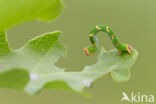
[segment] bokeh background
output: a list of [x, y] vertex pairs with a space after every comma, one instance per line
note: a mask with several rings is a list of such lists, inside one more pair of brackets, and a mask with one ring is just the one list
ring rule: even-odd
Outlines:
[[[69, 71], [81, 71], [86, 65], [90, 65], [95, 63], [97, 59], [98, 53], [91, 57], [86, 57], [83, 53], [83, 48], [91, 44], [88, 38], [88, 33], [95, 25], [100, 24], [104, 24], [109, 26], [115, 31], [122, 42], [129, 43], [139, 51], [139, 55], [138, 59], [134, 65], [131, 70], [131, 79], [127, 82], [121, 83], [117, 83], [113, 81], [109, 75], [107, 75], [100, 79], [95, 82], [92, 88], [83, 89], [93, 95], [91, 98], [86, 98], [80, 95], [74, 93], [61, 91], [48, 90], [44, 90], [39, 94], [35, 96], [30, 96], [24, 93], [24, 92], [7, 89], [0, 89], [0, 104], [124, 104], [121, 100], [123, 91], [129, 94], [133, 91], [135, 93], [147, 94], [152, 94], [156, 96], [156, 5], [156, 0], [64, 0], [65, 6], [66, 7], [62, 15], [54, 21], [46, 23], [39, 21], [34, 21], [19, 25], [7, 31], [8, 35], [8, 39], [12, 49], [16, 49], [21, 47], [30, 39], [46, 32], [51, 32], [57, 30], [61, 30], [63, 35], [60, 35], [60, 41], [68, 47], [68, 53], [66, 58], [61, 58], [57, 64], [60, 67], [66, 68], [68, 72]], [[112, 49], [113, 45], [107, 35], [103, 33], [99, 33], [98, 37], [100, 41], [100, 47], [104, 46], [108, 50]], [[128, 104], [126, 101], [125, 104]]]

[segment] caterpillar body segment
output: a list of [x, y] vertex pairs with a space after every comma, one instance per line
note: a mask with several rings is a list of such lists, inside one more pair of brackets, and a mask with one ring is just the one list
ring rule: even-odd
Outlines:
[[96, 36], [97, 33], [100, 32], [106, 32], [111, 40], [112, 40], [113, 45], [115, 46], [118, 51], [119, 55], [122, 55], [123, 52], [128, 52], [130, 55], [132, 52], [132, 47], [130, 45], [121, 43], [117, 37], [115, 33], [112, 29], [105, 25], [96, 25], [95, 28], [93, 28], [89, 34], [89, 38], [92, 44], [92, 46], [85, 48], [84, 49], [84, 53], [88, 56], [91, 54], [95, 53], [98, 49], [99, 47], [98, 40]]

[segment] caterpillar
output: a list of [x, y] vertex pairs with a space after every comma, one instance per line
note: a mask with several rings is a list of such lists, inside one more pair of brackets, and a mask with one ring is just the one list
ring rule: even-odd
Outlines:
[[112, 31], [112, 29], [105, 25], [96, 25], [96, 27], [92, 30], [91, 31], [89, 34], [89, 38], [92, 44], [92, 46], [85, 48], [84, 49], [84, 53], [88, 56], [91, 54], [95, 53], [98, 49], [99, 47], [98, 40], [96, 36], [97, 33], [101, 31], [104, 32], [106, 32], [111, 40], [112, 40], [113, 45], [114, 45], [117, 50], [120, 56], [121, 55], [123, 54], [121, 53], [128, 52], [130, 54], [132, 54], [132, 46], [128, 44], [124, 44], [120, 42], [116, 35], [114, 31]]

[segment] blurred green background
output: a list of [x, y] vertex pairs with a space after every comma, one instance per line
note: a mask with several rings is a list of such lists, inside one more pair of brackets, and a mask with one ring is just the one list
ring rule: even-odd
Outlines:
[[[35, 96], [30, 96], [21, 91], [17, 91], [6, 89], [0, 89], [0, 104], [124, 104], [121, 101], [123, 91], [129, 94], [133, 91], [135, 93], [147, 94], [152, 94], [156, 96], [156, 59], [156, 5], [155, 7], [156, 1], [154, 0], [63, 0], [66, 6], [65, 10], [61, 16], [54, 21], [46, 23], [39, 21], [34, 21], [23, 24], [10, 29], [7, 31], [8, 35], [8, 39], [12, 49], [16, 49], [21, 47], [30, 39], [43, 33], [57, 30], [61, 30], [62, 34], [60, 37], [60, 41], [68, 47], [68, 53], [66, 58], [61, 58], [57, 64], [60, 67], [64, 67], [69, 71], [81, 71], [86, 65], [90, 65], [95, 63], [97, 59], [98, 53], [91, 57], [86, 57], [83, 53], [83, 48], [91, 44], [88, 38], [88, 34], [91, 29], [97, 24], [104, 24], [109, 26], [115, 31], [122, 42], [129, 43], [139, 51], [139, 56], [136, 64], [132, 67], [131, 72], [131, 79], [127, 82], [121, 83], [117, 83], [112, 80], [109, 75], [105, 76], [101, 79], [97, 80], [94, 84], [92, 88], [86, 88], [85, 90], [92, 94], [92, 98], [86, 98], [82, 96], [69, 92], [49, 90], [44, 90], [39, 94]], [[108, 50], [114, 48], [110, 40], [106, 34], [101, 33], [98, 35], [100, 42], [100, 47], [104, 46]], [[126, 101], [125, 104], [128, 104]]]

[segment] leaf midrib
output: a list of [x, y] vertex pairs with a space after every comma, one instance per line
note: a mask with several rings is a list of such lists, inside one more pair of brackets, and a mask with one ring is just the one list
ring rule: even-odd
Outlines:
[[44, 56], [43, 54], [43, 56], [38, 62], [34, 68], [33, 68], [31, 72], [35, 72], [38, 68], [40, 65], [40, 64], [48, 54], [53, 47], [58, 41], [58, 39], [56, 39], [56, 40], [47, 51], [45, 54]]

